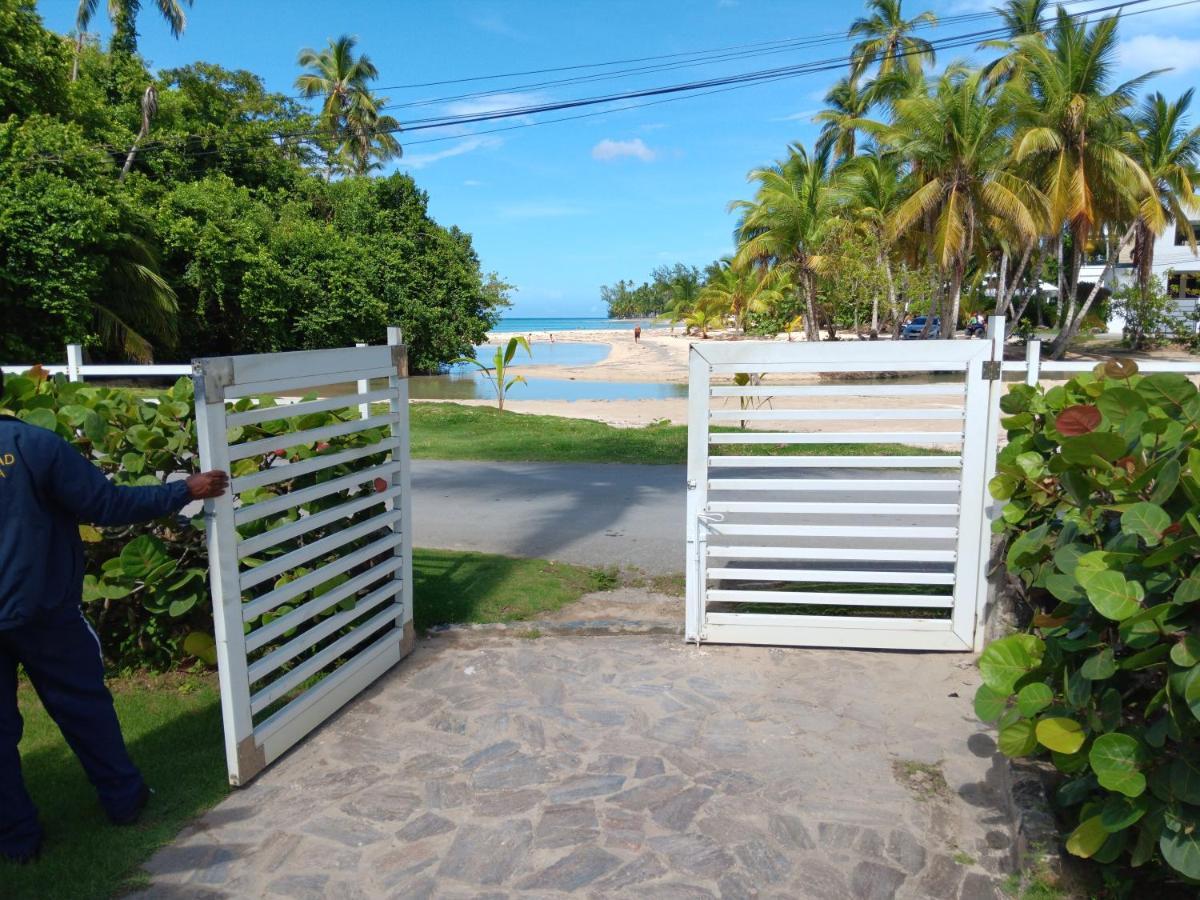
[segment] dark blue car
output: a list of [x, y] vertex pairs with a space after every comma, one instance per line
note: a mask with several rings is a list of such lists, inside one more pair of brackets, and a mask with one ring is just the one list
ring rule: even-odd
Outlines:
[[[906, 340], [921, 339], [926, 323], [927, 316], [917, 316], [901, 331], [901, 339]], [[926, 338], [934, 338], [938, 336], [940, 329], [940, 321], [939, 317], [933, 317], [932, 322], [924, 336]]]

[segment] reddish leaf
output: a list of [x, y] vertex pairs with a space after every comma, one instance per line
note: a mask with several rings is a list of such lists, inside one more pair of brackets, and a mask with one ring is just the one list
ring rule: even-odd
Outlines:
[[1055, 420], [1055, 427], [1063, 436], [1070, 437], [1091, 433], [1100, 424], [1102, 416], [1098, 408], [1092, 405], [1080, 404], [1065, 408]]
[[384, 479], [378, 477], [374, 479], [374, 486], [377, 493], [381, 493], [387, 490], [389, 486], [388, 482]]

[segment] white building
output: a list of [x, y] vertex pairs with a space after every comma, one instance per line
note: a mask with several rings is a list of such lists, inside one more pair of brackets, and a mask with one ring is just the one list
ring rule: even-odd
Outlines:
[[[1178, 225], [1172, 223], [1155, 241], [1151, 273], [1160, 279], [1169, 292], [1177, 297], [1177, 315], [1192, 325], [1200, 294], [1200, 257], [1190, 248], [1186, 237]], [[1130, 250], [1125, 250], [1104, 285], [1111, 289], [1133, 282], [1136, 276]], [[1094, 284], [1103, 272], [1104, 264], [1103, 260], [1082, 265], [1078, 281]], [[1125, 321], [1114, 314], [1108, 322], [1108, 332], [1123, 333]], [[1193, 230], [1200, 239], [1200, 221], [1191, 221]]]

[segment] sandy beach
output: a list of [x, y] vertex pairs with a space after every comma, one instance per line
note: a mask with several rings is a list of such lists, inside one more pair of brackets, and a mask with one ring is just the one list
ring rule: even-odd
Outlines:
[[[688, 347], [697, 338], [684, 335], [682, 327], [675, 328], [673, 333], [666, 327], [644, 328], [640, 341], [635, 343], [632, 330], [588, 330], [553, 332], [554, 343], [606, 344], [610, 348], [608, 356], [597, 364], [584, 366], [538, 365], [536, 355], [530, 363], [514, 364], [514, 369], [526, 374], [565, 379], [628, 382], [663, 382], [686, 383]], [[551, 332], [522, 332], [531, 342], [551, 341]], [[489, 343], [502, 344], [517, 333], [509, 332], [489, 333]]]

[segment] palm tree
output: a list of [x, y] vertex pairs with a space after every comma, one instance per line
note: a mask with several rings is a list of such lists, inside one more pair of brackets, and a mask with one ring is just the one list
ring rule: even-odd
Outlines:
[[1015, 42], [1018, 38], [1027, 37], [1043, 40], [1049, 0], [1008, 0], [1002, 5], [992, 10], [1002, 19], [1008, 32], [1008, 39], [986, 41], [980, 44], [981, 49], [999, 49], [1005, 51], [1003, 55], [987, 64], [984, 69], [990, 79], [994, 81], [1008, 81], [1021, 75], [1025, 56]]
[[[1090, 28], [1086, 21], [1077, 21], [1060, 6], [1056, 21], [1044, 40], [1036, 34], [1017, 38], [1015, 43], [1025, 58], [1027, 88], [1022, 90], [1018, 119], [1022, 123], [1015, 140], [1014, 159], [1039, 176], [1041, 189], [1048, 199], [1050, 218], [1059, 264], [1060, 330], [1050, 349], [1051, 358], [1061, 358], [1120, 253], [1132, 238], [1132, 224], [1117, 243], [1105, 269], [1085, 303], [1078, 305], [1076, 293], [1083, 250], [1106, 226], [1123, 227], [1134, 219], [1138, 202], [1153, 191], [1144, 171], [1122, 146], [1128, 127], [1125, 112], [1134, 101], [1136, 90], [1153, 72], [1108, 89], [1115, 63], [1117, 17], [1104, 18]], [[1070, 235], [1069, 251], [1064, 259], [1064, 235]]]
[[1014, 232], [1032, 239], [1039, 233], [1037, 209], [1043, 203], [1036, 189], [1009, 168], [1008, 140], [1012, 116], [1003, 92], [987, 84], [982, 72], [953, 71], [941, 77], [932, 95], [899, 101], [895, 123], [880, 129], [885, 141], [912, 163], [917, 183], [914, 192], [896, 209], [891, 222], [893, 235], [927, 231], [930, 257], [943, 273], [947, 286], [940, 317], [943, 338], [955, 337], [966, 265], [974, 252], [979, 225], [990, 217], [1008, 222]]
[[829, 108], [818, 113], [814, 119], [824, 123], [816, 144], [819, 153], [831, 147], [839, 162], [852, 158], [856, 151], [856, 133], [867, 114], [872, 103], [870, 89], [860, 89], [854, 77], [841, 78], [826, 95], [825, 102]]
[[[905, 195], [905, 182], [900, 171], [900, 159], [896, 154], [884, 152], [879, 147], [871, 147], [867, 152], [849, 161], [842, 169], [837, 193], [846, 215], [850, 216], [858, 227], [872, 234], [879, 248], [878, 265], [884, 270], [888, 294], [888, 304], [895, 332], [899, 332], [902, 317], [897, 306], [896, 292], [890, 253], [892, 234], [888, 224]], [[872, 331], [879, 331], [878, 299], [872, 303]]]
[[867, 6], [872, 15], [866, 18], [860, 17], [849, 27], [848, 36], [862, 38], [851, 50], [851, 71], [853, 77], [859, 77], [878, 60], [880, 75], [887, 75], [899, 69], [920, 72], [925, 64], [933, 65], [936, 53], [931, 43], [910, 33], [923, 25], [933, 26], [937, 23], [937, 16], [928, 10], [906, 21], [902, 14], [902, 0], [868, 0]]
[[[133, 55], [137, 52], [136, 19], [141, 7], [141, 0], [107, 0], [108, 14], [114, 26], [110, 47], [111, 51]], [[191, 7], [195, 0], [154, 0], [154, 5], [166, 21], [172, 36], [178, 39], [186, 27], [184, 5]], [[76, 29], [79, 36], [77, 43], [77, 54], [81, 48], [82, 36], [97, 11], [99, 0], [80, 0], [77, 10]]]
[[97, 334], [106, 353], [115, 358], [127, 358], [139, 362], [153, 361], [153, 342], [169, 346], [175, 344], [178, 307], [176, 294], [159, 272], [158, 258], [148, 242], [134, 234], [122, 230], [115, 235], [107, 253], [109, 266], [104, 275], [102, 299], [92, 301], [92, 314]]
[[1188, 217], [1200, 208], [1195, 189], [1200, 181], [1200, 127], [1187, 130], [1186, 116], [1193, 97], [1193, 89], [1189, 89], [1174, 102], [1168, 102], [1159, 91], [1146, 97], [1133, 120], [1133, 132], [1129, 135], [1130, 153], [1146, 173], [1154, 190], [1142, 199], [1136, 223], [1133, 252], [1140, 287], [1144, 293], [1150, 289], [1155, 239], [1173, 222], [1186, 238], [1193, 252], [1197, 249], [1196, 236]]
[[709, 282], [700, 292], [700, 306], [710, 311], [730, 316], [734, 319], [735, 326], [744, 333], [750, 313], [764, 313], [784, 299], [780, 288], [782, 276], [778, 272], [742, 268], [735, 265], [729, 265], [723, 269], [719, 277]]
[[740, 245], [734, 260], [735, 265], [780, 269], [786, 278], [800, 289], [806, 308], [805, 332], [808, 340], [818, 340], [815, 280], [824, 262], [817, 250], [837, 215], [836, 194], [828, 169], [828, 150], [810, 157], [802, 145], [792, 144], [788, 158], [771, 167], [752, 171], [747, 179], [760, 183], [754, 199], [733, 202], [729, 207], [743, 212], [737, 230]]
[[330, 136], [323, 146], [326, 156], [326, 179], [330, 179], [340, 160], [349, 160], [352, 171], [363, 172], [369, 170], [372, 158], [383, 160], [399, 155], [401, 149], [390, 131], [399, 129], [399, 125], [391, 116], [379, 116], [379, 110], [385, 101], [372, 95], [367, 84], [378, 76], [378, 70], [366, 54], [355, 55], [357, 39], [343, 34], [320, 51], [304, 48], [298, 56], [298, 64], [309, 70], [297, 77], [295, 85], [306, 98], [324, 97], [319, 116], [320, 123]]

